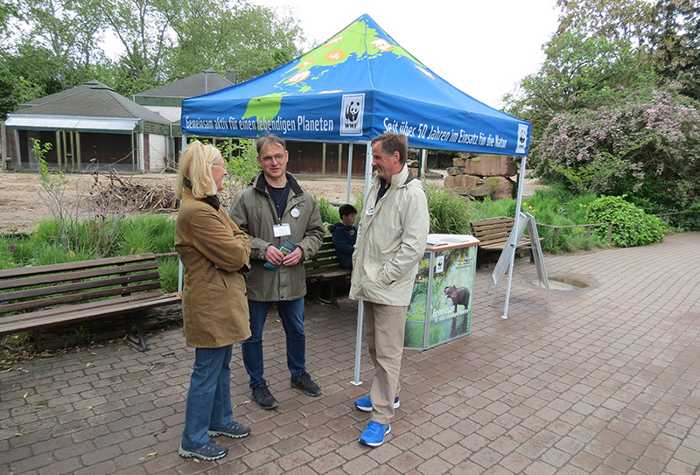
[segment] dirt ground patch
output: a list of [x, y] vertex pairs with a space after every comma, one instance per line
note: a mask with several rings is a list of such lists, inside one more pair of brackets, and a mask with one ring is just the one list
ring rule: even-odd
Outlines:
[[[29, 232], [43, 219], [50, 217], [50, 212], [44, 200], [38, 174], [34, 173], [21, 173], [0, 171], [0, 234]], [[338, 177], [321, 177], [303, 175], [299, 176], [302, 187], [318, 197], [324, 197], [336, 205], [344, 203], [346, 199], [347, 179]], [[80, 216], [89, 217], [89, 211], [86, 205], [94, 180], [93, 175], [68, 175], [67, 195], [71, 210], [75, 211], [77, 202]], [[146, 185], [167, 182], [174, 186], [175, 174], [149, 174], [147, 175], [127, 175], [128, 180]], [[363, 180], [355, 177], [352, 182], [352, 190], [350, 202], [353, 203], [362, 192]], [[442, 180], [429, 180], [431, 184], [440, 185]]]

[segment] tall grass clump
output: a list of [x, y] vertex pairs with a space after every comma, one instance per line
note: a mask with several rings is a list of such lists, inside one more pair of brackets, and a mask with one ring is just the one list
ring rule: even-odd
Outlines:
[[331, 204], [328, 200], [322, 197], [318, 201], [319, 209], [321, 217], [322, 222], [326, 224], [334, 224], [340, 221], [339, 213], [337, 208]]
[[168, 293], [177, 291], [178, 279], [178, 257], [167, 257], [159, 259], [158, 271], [159, 271], [161, 286], [164, 292]]
[[523, 211], [532, 214], [538, 223], [538, 235], [543, 239], [542, 246], [545, 251], [556, 253], [564, 253], [595, 248], [605, 244], [594, 227], [579, 225], [591, 224], [588, 215], [588, 204], [597, 198], [593, 193], [574, 195], [561, 187], [554, 187], [546, 189], [538, 189], [532, 197], [523, 202]]
[[16, 240], [9, 238], [0, 236], [0, 269], [6, 269], [13, 268], [18, 266], [14, 256], [14, 252], [13, 252], [16, 247]]
[[162, 253], [174, 251], [175, 220], [167, 216], [157, 215], [143, 215], [124, 219], [120, 224], [121, 239], [117, 251], [120, 255], [139, 254], [152, 252], [153, 253]]
[[430, 232], [444, 234], [470, 234], [470, 219], [469, 204], [465, 199], [453, 192], [445, 189], [430, 186], [426, 186], [425, 188], [430, 216]]

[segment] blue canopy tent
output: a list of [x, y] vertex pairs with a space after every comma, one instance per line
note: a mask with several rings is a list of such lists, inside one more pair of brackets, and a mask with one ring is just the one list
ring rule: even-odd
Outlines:
[[404, 49], [367, 15], [362, 15], [326, 42], [296, 59], [268, 73], [243, 83], [183, 101], [181, 123], [183, 134], [202, 136], [251, 138], [270, 133], [292, 140], [367, 144], [365, 171], [365, 191], [371, 176], [371, 150], [368, 141], [384, 132], [402, 133], [408, 137], [409, 146], [416, 148], [517, 156], [522, 158], [516, 218], [517, 229], [525, 158], [529, 144], [530, 124], [486, 105], [461, 91], [444, 80]]
[[529, 123], [487, 106], [451, 85], [401, 47], [367, 15], [363, 15], [330, 39], [308, 53], [268, 73], [243, 83], [183, 101], [181, 123], [183, 131], [191, 135], [225, 137], [256, 137], [270, 132], [288, 139], [324, 142], [365, 143], [383, 132], [392, 131], [407, 134], [410, 147], [418, 148], [520, 156], [525, 156], [528, 148]]

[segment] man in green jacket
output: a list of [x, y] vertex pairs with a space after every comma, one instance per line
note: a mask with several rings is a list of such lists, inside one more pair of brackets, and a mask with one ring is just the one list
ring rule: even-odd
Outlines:
[[360, 443], [373, 447], [382, 445], [386, 436], [391, 430], [390, 421], [399, 405], [399, 379], [407, 312], [419, 263], [424, 253], [430, 223], [427, 200], [420, 181], [411, 177], [406, 165], [407, 140], [404, 135], [386, 133], [372, 140], [373, 163], [376, 173], [367, 197], [359, 226], [353, 261], [350, 297], [363, 301], [369, 352], [375, 368], [370, 394], [355, 401], [355, 407], [360, 411], [372, 413], [371, 419], [359, 439]]
[[259, 163], [262, 171], [233, 204], [230, 211], [231, 218], [251, 237], [251, 269], [247, 281], [251, 335], [242, 345], [243, 361], [249, 376], [253, 399], [264, 409], [275, 409], [279, 404], [268, 388], [264, 376], [262, 335], [267, 314], [271, 304], [275, 303], [286, 334], [287, 364], [291, 374], [291, 386], [310, 396], [320, 396], [321, 390], [305, 369], [304, 300], [306, 287], [304, 259], [313, 256], [320, 247], [325, 233], [318, 206], [313, 196], [303, 190], [293, 176], [286, 172], [288, 159], [285, 140], [269, 134], [256, 140]]

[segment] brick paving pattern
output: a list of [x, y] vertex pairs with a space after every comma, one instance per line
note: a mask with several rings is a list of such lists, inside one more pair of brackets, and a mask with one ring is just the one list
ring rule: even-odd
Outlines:
[[353, 410], [352, 400], [367, 391], [367, 383], [360, 387], [351, 386], [356, 305], [343, 299], [339, 308], [308, 304], [308, 368], [321, 384], [325, 395], [312, 400], [289, 388], [282, 328], [276, 317], [268, 320], [266, 335], [266, 376], [281, 405], [279, 411], [262, 411], [249, 401], [246, 377], [236, 348], [232, 387], [236, 417], [251, 425], [254, 433], [245, 440], [220, 440], [231, 449], [228, 457], [216, 463], [187, 462], [176, 455], [183, 422], [184, 401], [193, 356], [178, 329], [152, 335], [150, 352], [140, 354], [122, 343], [30, 362], [0, 375], [0, 474], [203, 473], [316, 474], [407, 473], [574, 474], [581, 473], [698, 474], [700, 454], [700, 233], [671, 236], [661, 245], [546, 257], [550, 275], [574, 274], [594, 285], [574, 292], [546, 292], [531, 285], [535, 269], [523, 260], [517, 263], [509, 321], [499, 319], [505, 289], [490, 289], [488, 270], [479, 271], [475, 293], [473, 335], [423, 352], [407, 352], [403, 363], [401, 405], [386, 445], [372, 451], [355, 442], [368, 416]]

